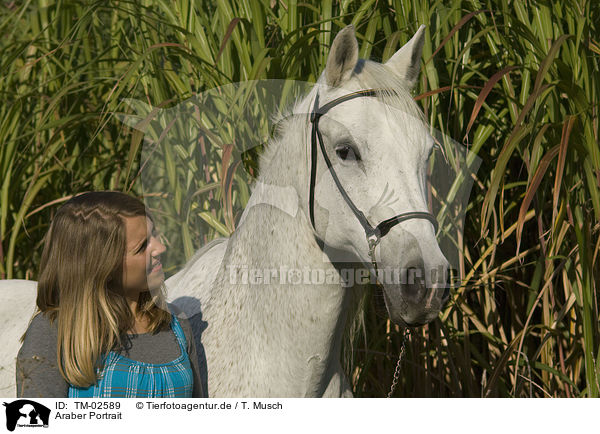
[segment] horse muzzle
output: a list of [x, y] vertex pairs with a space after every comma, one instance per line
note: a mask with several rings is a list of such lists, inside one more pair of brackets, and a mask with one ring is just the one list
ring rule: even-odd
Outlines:
[[448, 269], [447, 264], [441, 265], [436, 268], [425, 268], [422, 262], [413, 262], [398, 272], [390, 274], [396, 278], [389, 282], [383, 282], [383, 295], [388, 314], [392, 322], [402, 326], [419, 326], [429, 323], [438, 317], [439, 313], [449, 299]]

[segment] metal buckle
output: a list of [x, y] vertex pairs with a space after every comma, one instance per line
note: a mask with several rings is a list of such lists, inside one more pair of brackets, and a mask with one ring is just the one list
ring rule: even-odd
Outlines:
[[369, 235], [368, 234], [367, 239], [369, 250], [369, 255], [373, 264], [376, 264], [375, 257], [375, 249], [377, 245], [378, 245], [380, 241], [380, 237], [375, 233], [373, 233]]

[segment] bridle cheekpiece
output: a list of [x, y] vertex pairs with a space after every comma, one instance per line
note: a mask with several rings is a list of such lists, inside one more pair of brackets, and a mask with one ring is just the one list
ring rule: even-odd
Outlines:
[[314, 210], [314, 197], [317, 163], [317, 143], [333, 179], [341, 195], [364, 229], [369, 249], [369, 256], [376, 271], [377, 265], [375, 259], [375, 249], [382, 237], [386, 235], [397, 224], [410, 219], [426, 219], [433, 224], [435, 233], [438, 229], [437, 219], [429, 212], [414, 211], [402, 213], [383, 221], [374, 227], [369, 222], [362, 211], [357, 208], [343, 187], [326, 152], [321, 133], [318, 126], [320, 118], [332, 108], [344, 102], [358, 98], [376, 96], [379, 89], [366, 89], [347, 94], [331, 101], [319, 107], [319, 96], [317, 92], [310, 120], [312, 124], [311, 135], [311, 162], [309, 204], [309, 211], [311, 223], [315, 231]]

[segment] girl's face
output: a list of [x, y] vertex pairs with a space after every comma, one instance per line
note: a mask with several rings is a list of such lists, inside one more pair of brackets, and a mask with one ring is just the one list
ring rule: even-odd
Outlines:
[[126, 296], [136, 299], [140, 292], [157, 289], [161, 286], [164, 280], [164, 275], [160, 259], [160, 255], [166, 251], [166, 248], [161, 242], [151, 220], [144, 216], [138, 216], [134, 217], [123, 217], [126, 228], [126, 250], [123, 269], [123, 288]]

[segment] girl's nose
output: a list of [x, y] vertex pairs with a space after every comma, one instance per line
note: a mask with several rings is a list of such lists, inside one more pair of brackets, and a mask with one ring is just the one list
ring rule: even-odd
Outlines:
[[166, 246], [161, 242], [159, 237], [157, 236], [153, 236], [152, 239], [152, 244], [151, 255], [153, 256], [157, 256], [165, 252], [166, 250]]

